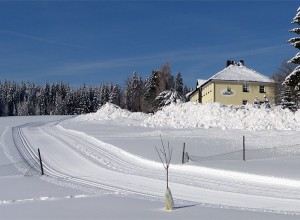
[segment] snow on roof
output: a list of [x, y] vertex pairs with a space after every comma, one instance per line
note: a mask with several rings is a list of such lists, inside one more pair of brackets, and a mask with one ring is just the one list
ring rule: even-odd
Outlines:
[[224, 69], [213, 76], [208, 80], [217, 80], [236, 81], [242, 81], [257, 82], [274, 83], [274, 80], [273, 80], [268, 77], [249, 68], [245, 66], [241, 65], [230, 65]]
[[185, 95], [186, 99], [187, 98], [196, 90], [194, 90], [190, 92]]
[[209, 80], [199, 79], [197, 80], [197, 84], [196, 88], [199, 88]]

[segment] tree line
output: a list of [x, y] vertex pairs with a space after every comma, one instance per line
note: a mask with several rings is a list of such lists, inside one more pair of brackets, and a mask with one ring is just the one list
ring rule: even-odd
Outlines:
[[58, 82], [60, 83], [47, 83], [43, 85], [27, 82], [18, 83], [10, 81], [0, 82], [0, 116], [16, 116], [39, 115], [69, 115], [84, 114], [97, 111], [101, 106], [108, 102], [117, 105], [134, 112], [140, 111], [145, 112], [151, 112], [156, 111], [162, 104], [167, 104], [166, 100], [171, 98], [165, 95], [163, 99], [158, 98], [161, 93], [169, 92], [174, 101], [180, 100], [184, 101], [185, 94], [190, 92], [184, 84], [180, 73], [177, 73], [175, 77], [172, 75], [170, 66], [167, 62], [160, 70], [153, 70], [148, 78], [143, 79], [134, 72], [125, 82], [123, 86], [116, 84], [106, 83], [102, 83], [98, 86], [89, 86], [83, 85], [78, 88], [71, 88], [68, 83]]
[[[183, 83], [181, 74], [177, 73], [175, 77], [172, 74], [170, 66], [167, 62], [158, 70], [153, 70], [149, 77], [144, 79], [135, 72], [125, 82], [123, 86], [117, 84], [103, 83], [96, 87], [83, 85], [78, 88], [72, 89], [68, 83], [47, 83], [43, 86], [32, 83], [19, 83], [8, 81], [0, 82], [0, 116], [46, 115], [66, 115], [83, 114], [96, 111], [107, 102], [115, 104], [134, 112], [153, 112], [160, 108], [173, 102], [181, 101], [185, 101], [185, 95], [190, 91]], [[280, 105], [284, 108], [289, 108], [294, 110], [300, 108], [300, 53], [297, 53], [294, 57], [287, 62], [283, 62], [278, 71], [273, 74], [273, 78], [276, 82], [275, 89], [275, 104]], [[288, 42], [292, 44], [295, 48], [300, 49], [300, 37], [293, 37]], [[291, 23], [300, 25], [300, 7], [296, 15]], [[290, 32], [300, 35], [300, 28], [293, 28]]]

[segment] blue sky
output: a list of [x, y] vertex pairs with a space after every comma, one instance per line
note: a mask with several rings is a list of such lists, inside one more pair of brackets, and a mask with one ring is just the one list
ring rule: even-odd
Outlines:
[[84, 84], [91, 85], [97, 85], [103, 82], [109, 82], [122, 84], [135, 71], [144, 78], [148, 77], [153, 69], [159, 69], [164, 63], [169, 62], [173, 73], [181, 72], [184, 82], [190, 87], [194, 86], [198, 78], [206, 79], [224, 68], [227, 59], [240, 60], [245, 60], [245, 65], [270, 77], [279, 67], [282, 62], [294, 56], [299, 51], [285, 42], [294, 35], [287, 31], [297, 25], [290, 24], [300, 3], [292, 0], [286, 1], [168, 1], [67, 1], [13, 1], [0, 1], [0, 80], [28, 81], [43, 84], [47, 82], [69, 82], [73, 87]]

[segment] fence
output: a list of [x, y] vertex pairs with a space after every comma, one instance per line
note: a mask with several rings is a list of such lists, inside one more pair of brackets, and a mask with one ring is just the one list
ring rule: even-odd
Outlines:
[[182, 163], [185, 163], [190, 161], [195, 162], [213, 161], [228, 160], [259, 160], [266, 159], [283, 158], [287, 158], [291, 157], [300, 156], [300, 144], [270, 148], [249, 149], [245, 148], [245, 144], [243, 144], [243, 150], [234, 151], [226, 153], [214, 155], [206, 156], [193, 155], [189, 155], [188, 152], [183, 151], [183, 156]]

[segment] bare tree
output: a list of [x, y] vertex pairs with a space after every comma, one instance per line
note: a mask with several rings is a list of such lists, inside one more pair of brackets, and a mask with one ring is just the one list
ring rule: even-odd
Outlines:
[[166, 198], [165, 204], [165, 208], [168, 210], [173, 210], [174, 208], [174, 204], [173, 199], [170, 188], [168, 183], [169, 181], [169, 167], [172, 157], [172, 148], [170, 148], [169, 143], [168, 141], [168, 147], [166, 152], [166, 149], [163, 142], [162, 137], [160, 137], [161, 139], [162, 149], [158, 149], [155, 145], [155, 148], [166, 172], [167, 190], [165, 194], [165, 200]]

